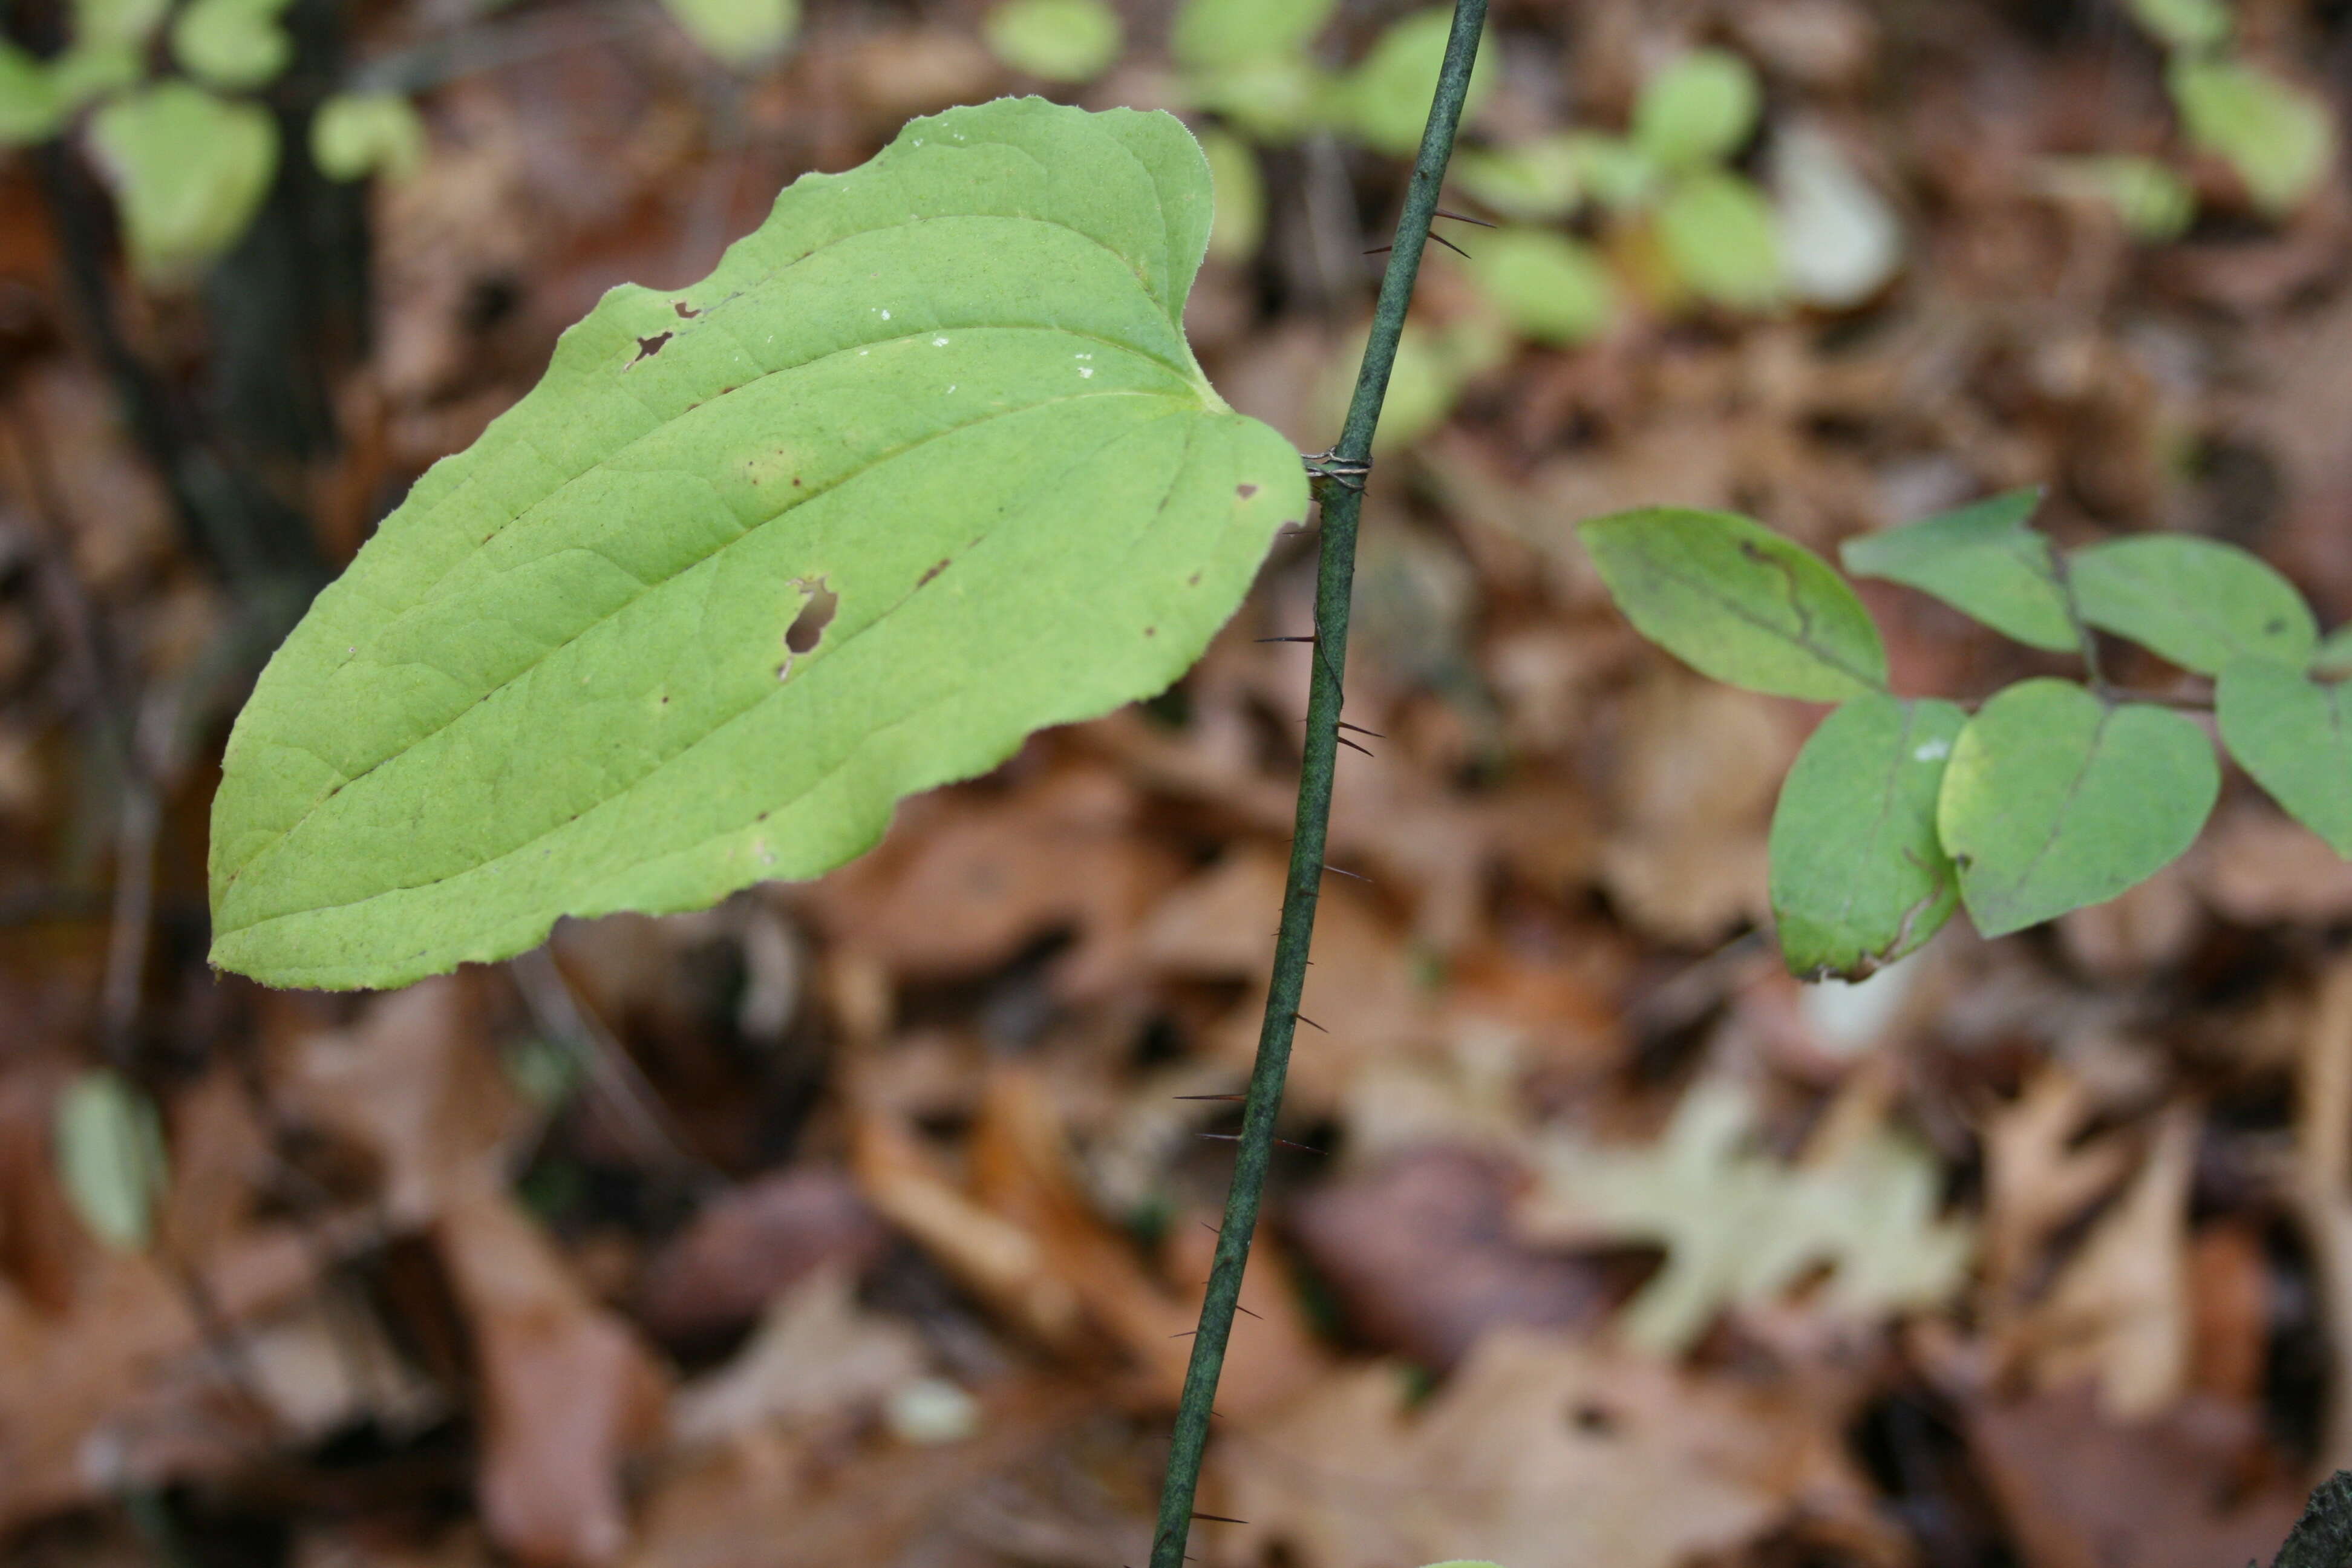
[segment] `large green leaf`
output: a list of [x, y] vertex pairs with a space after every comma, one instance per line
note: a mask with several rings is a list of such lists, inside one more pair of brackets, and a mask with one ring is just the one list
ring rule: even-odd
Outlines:
[[2010, 687], [1992, 698], [1961, 731], [1948, 763], [1937, 807], [1938, 835], [1959, 871], [1962, 895], [1973, 921], [1987, 937], [2002, 934], [2116, 896], [2162, 868], [2192, 843], [2218, 794], [2219, 772], [2210, 742], [2195, 723], [2179, 713], [2148, 704], [2108, 705], [2072, 682], [2041, 678]]
[[1885, 689], [1887, 660], [1876, 629], [1849, 586], [1811, 552], [1748, 520], [1727, 513], [1654, 507], [1584, 521], [1579, 531], [1614, 600], [1637, 629], [1704, 674], [1749, 689], [1815, 700], [1837, 700]]
[[2231, 754], [2284, 808], [2326, 840], [2338, 855], [2352, 859], [2352, 684], [2316, 682], [2297, 669], [2253, 658], [2234, 662], [2223, 668], [2217, 689], [2217, 715], [2222, 738]]
[[1175, 680], [1238, 605], [1277, 527], [1303, 519], [1307, 489], [1297, 455], [1276, 431], [1232, 413], [1202, 377], [1178, 323], [1210, 226], [1210, 180], [1197, 143], [1166, 114], [1083, 111], [1022, 99], [917, 120], [867, 165], [797, 182], [706, 281], [676, 293], [618, 288], [562, 340], [545, 380], [466, 452], [430, 471], [273, 658], [231, 736], [213, 824], [214, 962], [280, 984], [387, 985], [533, 945], [560, 914], [695, 909], [760, 879], [814, 876], [871, 845], [900, 795], [990, 768], [1037, 727], [1095, 716]]
[[2075, 551], [2068, 559], [2068, 574], [2084, 621], [2142, 644], [2183, 668], [2212, 676], [2238, 657], [2258, 657], [2298, 666], [2308, 661], [2319, 640], [2314, 616], [2293, 584], [2256, 557], [2237, 547], [2191, 535], [2145, 535]]
[[1937, 805], [1947, 761], [1968, 716], [1952, 703], [1934, 700], [1906, 701], [1875, 692], [1843, 703], [1815, 730], [1783, 783], [1769, 835], [1770, 898], [1783, 954], [1791, 973], [1809, 978], [1859, 978], [1916, 949], [1942, 926], [1958, 902], [1958, 883], [1937, 836]]
[[1932, 595], [2020, 642], [2055, 651], [2072, 650], [2078, 641], [2046, 538], [2026, 525], [2042, 498], [2039, 488], [2019, 489], [1881, 533], [1853, 538], [1842, 546], [1841, 560], [1850, 574], [1899, 583]]

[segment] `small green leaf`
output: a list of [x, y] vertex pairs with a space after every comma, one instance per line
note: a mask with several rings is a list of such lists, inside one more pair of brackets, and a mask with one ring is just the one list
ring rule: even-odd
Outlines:
[[1754, 70], [1744, 58], [1728, 51], [1708, 48], [1685, 54], [1652, 78], [1643, 87], [1633, 113], [1632, 142], [1658, 163], [1669, 169], [1690, 169], [1721, 161], [1738, 151], [1753, 134], [1761, 108], [1761, 89]]
[[1463, 149], [1454, 154], [1451, 175], [1463, 190], [1506, 217], [1530, 222], [1554, 221], [1570, 216], [1583, 195], [1582, 158], [1574, 137], [1559, 133], [1500, 150]]
[[407, 179], [422, 168], [428, 153], [428, 136], [422, 118], [405, 98], [391, 91], [334, 95], [321, 104], [311, 124], [310, 142], [313, 163], [331, 179], [352, 180], [380, 173], [395, 181]]
[[1605, 209], [1622, 212], [1639, 207], [1650, 200], [1662, 176], [1658, 164], [1629, 140], [1597, 132], [1569, 132], [1562, 139], [1572, 153], [1583, 189]]
[[50, 138], [60, 128], [68, 110], [49, 66], [7, 40], [0, 37], [0, 147], [32, 144]]
[[2145, 243], [2158, 244], [2174, 240], [2188, 230], [2195, 216], [2196, 197], [2188, 182], [2168, 165], [2151, 159], [2125, 155], [2045, 159], [2042, 169], [2053, 195], [2094, 199], [2109, 206], [2133, 237]]
[[2313, 668], [2326, 674], [2352, 674], [2352, 624], [2339, 627], [2322, 641], [2313, 659]]
[[1678, 278], [1695, 293], [1711, 302], [1736, 310], [1760, 310], [1777, 305], [1785, 291], [1773, 209], [1761, 192], [1747, 178], [1723, 170], [1706, 169], [1679, 177], [1657, 209], [1660, 239]]
[[60, 115], [69, 115], [79, 108], [138, 84], [148, 74], [143, 46], [104, 43], [77, 43], [51, 63], [49, 71]]
[[257, 89], [276, 79], [293, 59], [294, 43], [278, 19], [291, 0], [193, 0], [173, 16], [170, 37], [174, 58], [191, 75], [216, 89], [239, 91]]
[[1208, 166], [1195, 141], [1171, 115], [1082, 111], [1027, 98], [919, 118], [865, 166], [798, 180], [707, 280], [677, 292], [617, 288], [562, 339], [544, 380], [466, 452], [432, 468], [271, 659], [229, 738], [211, 835], [215, 963], [282, 985], [382, 987], [532, 947], [560, 915], [698, 909], [756, 880], [816, 876], [872, 845], [900, 796], [995, 766], [1034, 730], [1098, 715], [1176, 680], [1239, 605], [1279, 527], [1305, 518], [1306, 477], [1288, 440], [1229, 409], [1201, 374], [1179, 325], [1212, 219]]
[[76, 47], [138, 50], [143, 47], [170, 8], [171, 0], [73, 0], [71, 10], [73, 18], [72, 39]]
[[2039, 487], [2018, 489], [1884, 532], [1850, 539], [1841, 548], [1841, 561], [1853, 575], [1895, 582], [1932, 595], [2017, 641], [2053, 651], [2072, 651], [2078, 642], [2047, 539], [2027, 524], [2043, 497]]
[[89, 132], [96, 163], [117, 195], [134, 269], [150, 281], [171, 281], [223, 252], [241, 236], [268, 192], [278, 161], [276, 121], [256, 103], [224, 100], [184, 81], [166, 81], [106, 103], [91, 118]]
[[2231, 8], [2221, 0], [2129, 0], [2130, 11], [2142, 26], [2160, 43], [2171, 49], [2205, 50], [2226, 41], [2234, 28]]
[[1187, 77], [1182, 87], [1187, 102], [1192, 107], [1213, 111], [1254, 138], [1275, 143], [1290, 142], [1324, 120], [1339, 86], [1304, 57], [1284, 57], [1246, 61]]
[[690, 38], [721, 63], [739, 70], [755, 70], [781, 56], [795, 39], [801, 24], [801, 0], [662, 0], [671, 17]]
[[[1498, 327], [1473, 317], [1436, 330], [1409, 320], [1402, 329], [1374, 443], [1376, 453], [1402, 449], [1446, 422], [1470, 380], [1500, 363], [1510, 353], [1509, 341]], [[1357, 365], [1370, 334], [1368, 326], [1331, 358], [1317, 400], [1330, 425], [1342, 421], [1353, 390]]]
[[[1417, 152], [1428, 117], [1452, 22], [1450, 8], [1431, 8], [1408, 15], [1389, 27], [1374, 44], [1367, 57], [1340, 84], [1338, 105], [1347, 128], [1370, 148], [1402, 157]], [[1465, 123], [1483, 101], [1491, 84], [1491, 47], [1481, 47], [1474, 65], [1462, 116]]]
[[1118, 15], [1103, 0], [1006, 0], [989, 13], [982, 25], [982, 35], [991, 51], [1011, 67], [1046, 80], [1075, 83], [1093, 79], [1117, 60], [1125, 41]]
[[1332, 18], [1339, 0], [1183, 0], [1171, 24], [1170, 47], [1174, 61], [1190, 71], [1213, 73], [1257, 62], [1297, 57]]
[[168, 1170], [159, 1117], [152, 1100], [113, 1071], [101, 1068], [85, 1072], [64, 1089], [56, 1105], [53, 1136], [62, 1191], [85, 1228], [104, 1243], [122, 1250], [142, 1250], [152, 1237], [154, 1203], [166, 1185]]
[[2312, 612], [2294, 586], [2260, 559], [2237, 547], [2192, 535], [2141, 535], [2073, 552], [2067, 572], [2084, 619], [2091, 625], [2137, 641], [2183, 668], [2211, 676], [2240, 657], [2260, 657], [2299, 667], [2309, 661], [2318, 641]]
[[1850, 587], [1812, 552], [1745, 518], [1719, 512], [1654, 507], [1588, 521], [1578, 530], [1614, 600], [1637, 630], [1704, 674], [1756, 691], [1814, 700], [1838, 700], [1885, 689], [1887, 660], [1876, 629]]
[[2183, 56], [2168, 67], [2168, 82], [2190, 142], [2229, 162], [2258, 209], [2276, 217], [2301, 205], [2325, 175], [2336, 154], [2336, 122], [2326, 103], [2304, 89], [2243, 59]]
[[1938, 835], [1959, 871], [1962, 897], [1980, 933], [1999, 936], [2116, 896], [2161, 869], [2193, 843], [2218, 794], [2220, 777], [2210, 744], [2195, 723], [2178, 712], [2147, 704], [2107, 705], [2074, 682], [2041, 678], [2012, 685], [1987, 701], [1955, 742], [1937, 806]]
[[1479, 236], [1468, 268], [1476, 283], [1518, 333], [1532, 341], [1555, 345], [1577, 344], [1596, 336], [1607, 326], [1615, 307], [1615, 289], [1607, 267], [1590, 247], [1547, 229], [1505, 228]]
[[1782, 786], [1769, 834], [1770, 898], [1785, 961], [1791, 973], [1804, 978], [1860, 978], [1913, 951], [1938, 931], [1958, 903], [1958, 879], [1937, 837], [1937, 808], [1947, 760], [1968, 716], [1951, 702], [1907, 701], [1874, 692], [1848, 700], [1823, 721], [1803, 748]]
[[2294, 669], [2266, 659], [2250, 658], [2232, 662], [2222, 669], [2216, 693], [2217, 716], [2223, 741], [2231, 754], [2286, 811], [2323, 837], [2339, 856], [2352, 859], [2352, 684], [2319, 682]]
[[1209, 131], [1199, 138], [1210, 169], [1213, 192], [1213, 218], [1207, 254], [1222, 261], [1238, 263], [1255, 258], [1263, 241], [1265, 197], [1258, 153], [1248, 142], [1223, 132]]

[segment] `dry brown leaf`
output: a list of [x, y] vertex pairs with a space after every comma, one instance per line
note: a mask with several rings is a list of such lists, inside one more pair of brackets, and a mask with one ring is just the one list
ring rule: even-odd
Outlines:
[[657, 1432], [662, 1417], [664, 1382], [648, 1354], [620, 1319], [592, 1302], [543, 1232], [496, 1189], [478, 1188], [449, 1195], [433, 1232], [452, 1287], [472, 1329], [480, 1385], [481, 1450], [477, 1490], [485, 1524], [498, 1544], [526, 1563], [565, 1568], [615, 1561], [627, 1543], [628, 1525], [618, 1482], [622, 1461]]
[[2223, 809], [2203, 835], [2186, 865], [2200, 893], [2225, 918], [2244, 925], [2330, 922], [2352, 914], [2352, 863], [2335, 857], [2315, 833], [2264, 805], [2248, 802]]
[[923, 1373], [927, 1360], [919, 1336], [902, 1324], [858, 1308], [848, 1271], [827, 1263], [773, 1300], [758, 1330], [730, 1362], [680, 1388], [671, 1403], [670, 1433], [675, 1444], [690, 1446], [723, 1440], [764, 1426], [801, 1427], [875, 1405]]
[[2063, 1068], [2052, 1066], [2034, 1077], [2018, 1100], [1994, 1115], [1984, 1131], [1987, 1194], [1985, 1226], [1988, 1285], [1999, 1317], [2028, 1286], [2030, 1273], [2049, 1238], [2122, 1179], [2132, 1164], [2129, 1141], [2112, 1135], [2078, 1143], [2076, 1137], [2096, 1107], [2084, 1081]]
[[2140, 1172], [2094, 1230], [2045, 1299], [2020, 1326], [2020, 1352], [2029, 1357], [2038, 1384], [2046, 1389], [2095, 1378], [2106, 1414], [2123, 1423], [2153, 1415], [2170, 1405], [2186, 1388], [2191, 1348], [2190, 1306], [2186, 1271], [2187, 1210], [2200, 1124], [2193, 1110], [2177, 1108], [2163, 1116]]
[[826, 1265], [840, 1264], [855, 1276], [877, 1259], [888, 1241], [881, 1225], [845, 1172], [809, 1165], [768, 1173], [721, 1192], [646, 1263], [636, 1293], [636, 1315], [651, 1333], [662, 1340], [689, 1341], [730, 1331], [759, 1317], [771, 1300]]
[[1403, 1369], [1389, 1364], [1359, 1365], [1330, 1375], [1295, 1405], [1222, 1436], [1213, 1454], [1213, 1511], [1251, 1521], [1196, 1536], [1221, 1563], [1255, 1563], [1277, 1548], [1302, 1568], [1384, 1568], [1458, 1558], [1486, 1558], [1518, 1568], [1678, 1568], [1691, 1555], [1736, 1549], [1803, 1513], [1851, 1516], [1864, 1511], [1860, 1489], [1842, 1458], [1836, 1430], [1769, 1398], [1544, 1334], [1507, 1329], [1488, 1336], [1423, 1409], [1409, 1415]]

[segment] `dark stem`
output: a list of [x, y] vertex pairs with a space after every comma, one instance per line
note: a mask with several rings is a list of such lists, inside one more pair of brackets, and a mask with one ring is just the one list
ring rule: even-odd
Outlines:
[[1364, 471], [1454, 140], [1487, 6], [1486, 0], [1458, 0], [1433, 100], [1381, 288], [1370, 332], [1343, 431], [1317, 481], [1321, 529], [1309, 701], [1294, 836], [1271, 984], [1224, 1215], [1181, 1399], [1150, 1559], [1150, 1568], [1181, 1568], [1211, 1414], [1264, 1188], [1305, 977], [1319, 888], [1337, 757], [1353, 566], [1361, 502], [1361, 479], [1333, 476]]

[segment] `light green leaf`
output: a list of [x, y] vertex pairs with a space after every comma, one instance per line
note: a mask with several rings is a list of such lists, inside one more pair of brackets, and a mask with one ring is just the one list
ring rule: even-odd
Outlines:
[[1761, 89], [1754, 70], [1743, 58], [1725, 50], [1709, 48], [1685, 54], [1649, 79], [1635, 102], [1631, 131], [1633, 142], [1656, 163], [1669, 169], [1688, 169], [1719, 162], [1737, 152], [1753, 134], [1761, 108]]
[[1265, 197], [1258, 154], [1250, 144], [1226, 132], [1209, 131], [1200, 137], [1213, 179], [1214, 214], [1208, 248], [1208, 255], [1224, 262], [1243, 263], [1255, 256], [1263, 240]]
[[143, 46], [105, 43], [76, 44], [50, 63], [49, 74], [57, 97], [60, 115], [68, 115], [81, 107], [140, 83], [148, 73]]
[[1879, 291], [1898, 272], [1906, 254], [1903, 229], [1887, 200], [1855, 170], [1835, 140], [1825, 133], [1801, 126], [1775, 135], [1770, 159], [1776, 204], [1777, 247], [1790, 292], [1807, 303], [1835, 309], [1853, 308]]
[[0, 37], [0, 147], [32, 144], [47, 139], [60, 128], [68, 110], [49, 66], [5, 39]]
[[738, 70], [755, 70], [782, 55], [797, 36], [802, 19], [800, 0], [662, 0], [667, 11], [684, 32], [716, 59]]
[[292, 60], [295, 46], [278, 18], [291, 0], [193, 0], [173, 16], [170, 37], [174, 58], [190, 74], [215, 89], [238, 91], [257, 89], [276, 79]]
[[1842, 563], [1852, 574], [1895, 582], [1930, 595], [2017, 641], [2053, 651], [2073, 651], [2079, 643], [2046, 538], [2027, 524], [2043, 497], [2040, 487], [2017, 489], [1884, 532], [1850, 539], [1841, 548]]
[[1521, 336], [1546, 344], [1567, 345], [1586, 342], [1606, 328], [1615, 307], [1615, 288], [1606, 265], [1589, 247], [1549, 230], [1507, 228], [1479, 235], [1468, 268], [1480, 289]]
[[1102, 0], [1006, 0], [989, 13], [982, 24], [982, 35], [990, 49], [1011, 67], [1048, 81], [1082, 82], [1098, 76], [1118, 59], [1125, 39], [1118, 14]]
[[313, 163], [331, 178], [352, 181], [378, 172], [395, 181], [407, 179], [421, 169], [428, 153], [428, 136], [422, 118], [405, 98], [391, 91], [334, 95], [321, 104], [311, 124], [310, 142]]
[[171, 281], [217, 256], [239, 238], [268, 192], [278, 161], [277, 126], [267, 110], [249, 102], [224, 100], [184, 81], [168, 81], [110, 101], [95, 112], [89, 125], [95, 162], [117, 196], [134, 269], [150, 281]]
[[2222, 669], [2216, 693], [2217, 716], [2223, 742], [2239, 763], [2291, 815], [2321, 836], [2340, 857], [2352, 859], [2352, 684], [2317, 682], [2297, 670], [2263, 658], [2233, 661]]
[[1570, 132], [1562, 139], [1572, 153], [1583, 189], [1604, 208], [1626, 212], [1650, 201], [1662, 175], [1658, 165], [1631, 141], [1598, 132]]
[[1718, 512], [1654, 507], [1587, 521], [1578, 530], [1614, 600], [1637, 630], [1704, 674], [1756, 691], [1814, 700], [1838, 700], [1885, 689], [1887, 660], [1876, 629], [1850, 587], [1812, 552], [1745, 518]]
[[1247, 61], [1185, 78], [1181, 91], [1192, 107], [1214, 111], [1253, 137], [1271, 142], [1286, 142], [1307, 132], [1324, 119], [1338, 86], [1305, 57], [1286, 57]]
[[[1508, 358], [1511, 344], [1499, 325], [1472, 317], [1434, 331], [1409, 319], [1401, 335], [1374, 443], [1376, 453], [1402, 449], [1445, 423], [1469, 381]], [[1328, 424], [1343, 422], [1369, 331], [1368, 326], [1331, 357], [1317, 399]]]
[[[1401, 157], [1416, 153], [1427, 121], [1452, 22], [1450, 8], [1433, 8], [1412, 13], [1387, 28], [1360, 64], [1341, 81], [1336, 105], [1349, 131], [1372, 149]], [[1462, 116], [1465, 124], [1483, 101], [1490, 87], [1492, 49], [1484, 38], [1473, 68]]]
[[899, 796], [992, 768], [1036, 728], [1094, 717], [1174, 681], [1237, 606], [1277, 528], [1305, 517], [1304, 470], [1281, 435], [1232, 413], [1202, 376], [1178, 324], [1210, 227], [1206, 161], [1173, 117], [1121, 110], [1092, 115], [1029, 98], [916, 119], [872, 162], [842, 174], [803, 176], [706, 280], [676, 294], [621, 287], [562, 339], [545, 379], [467, 451], [432, 468], [271, 660], [231, 735], [213, 816], [214, 963], [281, 985], [386, 986], [534, 945], [559, 915], [698, 909], [758, 879], [814, 877], [872, 845]]
[[2205, 50], [2226, 41], [2234, 28], [2231, 8], [2221, 0], [2129, 0], [2130, 10], [2140, 25], [2160, 43], [2171, 49]]
[[2313, 614], [2294, 587], [2264, 562], [2238, 547], [2190, 535], [2141, 535], [2074, 552], [2068, 558], [2068, 574], [2082, 616], [2088, 624], [2138, 642], [2181, 668], [2213, 676], [2237, 657], [2261, 657], [2300, 667], [2311, 658], [2318, 640]]
[[170, 8], [171, 0], [72, 0], [71, 12], [73, 19], [72, 40], [76, 47], [137, 50], [144, 47]]
[[1981, 934], [1995, 937], [2114, 897], [2158, 871], [2189, 847], [2219, 793], [2219, 773], [2210, 744], [2196, 724], [2178, 712], [2147, 704], [2107, 705], [2072, 682], [2039, 678], [2009, 687], [1987, 702], [1955, 742], [1938, 804], [1938, 836], [1959, 870], [1963, 900]]
[[1465, 191], [1487, 206], [1509, 218], [1530, 222], [1559, 220], [1572, 214], [1583, 195], [1582, 158], [1574, 137], [1559, 133], [1500, 150], [1463, 149], [1455, 153], [1451, 168], [1453, 180]]
[[93, 1237], [124, 1251], [142, 1249], [152, 1237], [154, 1203], [165, 1187], [168, 1171], [160, 1121], [153, 1101], [114, 1072], [101, 1068], [84, 1072], [63, 1090], [56, 1105], [53, 1135], [60, 1185], [78, 1218]]
[[2335, 158], [2336, 135], [2334, 117], [2326, 101], [2249, 61], [2234, 58], [2185, 56], [2175, 59], [2168, 70], [2168, 83], [2190, 142], [2229, 162], [2258, 209], [2276, 217], [2297, 208], [2316, 187]]
[[1685, 175], [1676, 181], [1658, 208], [1659, 236], [1678, 278], [1700, 298], [1734, 310], [1761, 310], [1778, 304], [1785, 292], [1774, 213], [1762, 193], [1745, 177], [1725, 171], [1709, 169]]
[[1806, 743], [1782, 785], [1769, 835], [1770, 897], [1783, 956], [1791, 973], [1807, 979], [1863, 977], [1913, 951], [1938, 931], [1958, 903], [1958, 880], [1937, 837], [1937, 805], [1948, 757], [1968, 715], [1952, 703], [1932, 700], [1906, 701], [1874, 693], [1849, 700], [1824, 720]]
[[1180, 66], [1194, 71], [1215, 72], [1244, 65], [1300, 55], [1329, 21], [1337, 9], [1338, 0], [1183, 0], [1171, 24], [1170, 52]]
[[2158, 244], [2174, 240], [2188, 230], [2195, 216], [2196, 197], [2188, 182], [2168, 165], [2151, 159], [2126, 156], [2099, 156], [2045, 159], [2042, 167], [2050, 193], [2063, 198], [2095, 200], [2110, 207], [2132, 237], [2145, 243]]

